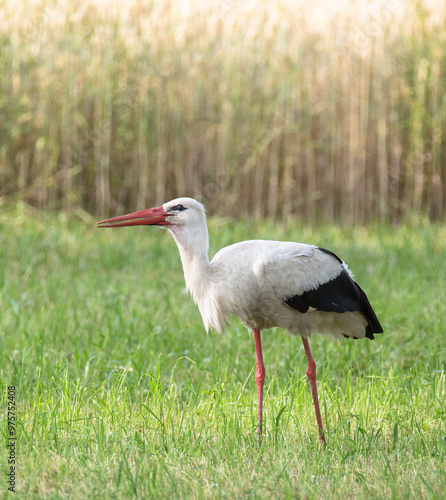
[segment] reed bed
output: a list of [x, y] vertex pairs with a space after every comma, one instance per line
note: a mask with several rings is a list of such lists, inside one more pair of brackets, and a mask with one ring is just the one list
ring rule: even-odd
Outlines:
[[214, 212], [277, 218], [292, 214], [307, 218], [361, 225], [371, 220], [396, 222], [413, 213], [444, 221], [446, 210], [446, 91], [446, 10], [443, 2], [403, 0], [373, 2], [346, 0], [338, 2], [260, 1], [88, 0], [3, 0], [0, 9], [0, 205], [22, 201], [42, 209], [72, 211], [79, 209], [104, 215], [143, 208], [180, 195], [197, 196]]

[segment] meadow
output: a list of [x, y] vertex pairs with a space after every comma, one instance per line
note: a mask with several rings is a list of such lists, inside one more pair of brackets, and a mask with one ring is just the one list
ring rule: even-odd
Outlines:
[[[443, 499], [446, 486], [446, 365], [444, 284], [446, 280], [446, 152], [444, 131], [446, 120], [446, 3], [434, 0], [329, 1], [173, 0], [4, 0], [0, 6], [0, 128], [0, 490], [4, 498], [248, 498]], [[211, 255], [223, 246], [249, 237], [310, 242], [330, 249], [346, 260], [369, 297], [385, 330], [372, 341], [336, 341], [316, 335], [309, 340], [318, 369], [317, 380], [327, 440], [326, 450], [319, 443], [302, 342], [275, 328], [262, 334], [266, 372], [263, 444], [259, 443], [257, 432], [254, 341], [236, 318], [224, 334], [205, 333], [198, 310], [185, 291], [178, 251], [168, 232], [152, 228], [97, 230], [94, 220], [159, 204], [179, 195], [197, 196], [210, 210]], [[7, 447], [10, 398], [16, 404], [15, 493], [6, 489], [12, 449]]]
[[[444, 498], [446, 481], [445, 332], [446, 228], [415, 218], [398, 227], [376, 226], [348, 228], [335, 225], [311, 227], [292, 217], [279, 224], [268, 220], [261, 224], [250, 219], [210, 218], [211, 253], [232, 242], [256, 236], [313, 243], [332, 249], [346, 260], [370, 299], [386, 331], [373, 341], [336, 341], [316, 335], [309, 340], [318, 368], [318, 383], [328, 447], [323, 451], [318, 439], [302, 341], [276, 329], [263, 334], [266, 372], [265, 411], [265, 439], [260, 447], [256, 431], [255, 361], [253, 339], [236, 318], [224, 335], [205, 333], [198, 310], [185, 292], [179, 255], [168, 232], [153, 228], [95, 229], [93, 218], [76, 219], [39, 213], [22, 204], [2, 211], [0, 218], [0, 378], [2, 385], [0, 404], [2, 447], [0, 473], [3, 498], [368, 498]], [[6, 415], [8, 386], [15, 386], [18, 418], [16, 493], [6, 492]]]

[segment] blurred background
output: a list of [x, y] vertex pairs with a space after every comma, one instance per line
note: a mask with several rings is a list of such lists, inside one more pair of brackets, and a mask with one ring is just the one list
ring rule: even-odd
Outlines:
[[446, 211], [446, 2], [430, 0], [341, 1], [155, 0], [1, 0], [0, 15], [0, 206], [21, 202], [44, 210], [109, 215], [142, 209], [182, 195], [193, 196], [206, 203], [211, 213], [279, 218], [292, 214], [306, 219], [358, 224], [374, 221], [396, 223], [413, 214], [435, 220], [444, 220]]

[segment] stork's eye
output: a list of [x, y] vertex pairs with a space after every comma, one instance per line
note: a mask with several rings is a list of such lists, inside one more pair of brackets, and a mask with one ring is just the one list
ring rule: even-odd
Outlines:
[[180, 204], [179, 204], [175, 206], [170, 208], [169, 211], [183, 211], [187, 209], [187, 208]]

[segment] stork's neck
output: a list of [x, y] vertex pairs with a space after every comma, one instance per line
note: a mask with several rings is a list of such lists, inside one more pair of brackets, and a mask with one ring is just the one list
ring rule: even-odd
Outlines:
[[168, 228], [172, 234], [178, 246], [181, 258], [187, 290], [189, 290], [195, 302], [201, 298], [205, 292], [206, 286], [211, 278], [212, 273], [208, 255], [209, 245], [209, 237], [206, 223], [187, 226], [173, 225]]

